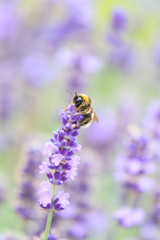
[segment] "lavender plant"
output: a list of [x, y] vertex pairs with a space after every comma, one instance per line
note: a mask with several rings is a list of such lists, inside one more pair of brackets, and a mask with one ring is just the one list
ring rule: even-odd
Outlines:
[[118, 158], [115, 165], [116, 167], [116, 171], [115, 175], [117, 180], [121, 182], [123, 189], [122, 201], [123, 205], [115, 214], [115, 217], [121, 225], [125, 228], [136, 226], [140, 226], [143, 222], [146, 215], [144, 209], [139, 206], [141, 197], [143, 193], [147, 192], [153, 188], [154, 184], [153, 179], [149, 178], [149, 174], [152, 174], [155, 170], [153, 159], [150, 153], [149, 146], [149, 140], [146, 136], [133, 132], [135, 133], [130, 135], [130, 139], [128, 142], [126, 150], [126, 154]]
[[81, 146], [77, 142], [77, 137], [79, 134], [79, 127], [76, 127], [76, 124], [83, 118], [82, 115], [78, 115], [73, 104], [71, 104], [66, 111], [61, 111], [60, 114], [62, 118], [62, 125], [61, 129], [53, 133], [54, 137], [50, 138], [50, 143], [47, 143], [45, 149], [44, 154], [48, 154], [48, 162], [43, 162], [40, 166], [40, 172], [41, 174], [45, 173], [48, 179], [47, 181], [42, 181], [40, 185], [40, 189], [39, 191], [40, 197], [38, 202], [40, 206], [44, 209], [49, 210], [49, 213], [46, 225], [45, 234], [45, 240], [47, 240], [52, 220], [53, 212], [58, 212], [63, 210], [70, 205], [69, 200], [70, 194], [62, 190], [55, 195], [56, 186], [61, 185], [66, 181], [70, 179], [74, 180], [77, 174], [77, 166], [79, 163], [80, 157], [76, 155], [73, 156], [76, 152], [81, 150]]
[[159, 183], [160, 179], [159, 175], [160, 165], [160, 153], [159, 149], [160, 143], [159, 145], [160, 133], [160, 103], [159, 99], [150, 103], [147, 109], [147, 112], [145, 116], [143, 121], [144, 127], [150, 138], [151, 144], [150, 150], [154, 158], [154, 160], [156, 168], [156, 173], [154, 177], [155, 179], [155, 183], [151, 196], [151, 205], [149, 209], [147, 218], [145, 223], [142, 227], [141, 232], [141, 237], [143, 240], [148, 239], [157, 239], [157, 237], [160, 233], [159, 229], [160, 225], [160, 190]]
[[36, 190], [35, 192], [37, 182], [36, 181], [36, 177], [38, 173], [37, 169], [43, 158], [43, 156], [41, 152], [39, 147], [32, 145], [29, 149], [26, 154], [26, 159], [24, 160], [22, 172], [22, 181], [20, 181], [19, 196], [19, 201], [18, 205], [16, 209], [17, 212], [22, 218], [27, 219], [35, 219], [36, 217], [36, 215], [34, 207], [33, 207], [37, 197]]
[[71, 58], [71, 71], [70, 69], [71, 75], [68, 80], [68, 84], [70, 88], [72, 91], [73, 92], [77, 91], [78, 88], [80, 90], [84, 89], [89, 81], [87, 81], [88, 77], [88, 75], [90, 75], [97, 72], [102, 69], [103, 65], [103, 62], [95, 54], [88, 52], [86, 52], [86, 48], [84, 53], [84, 51], [72, 53], [73, 56]]
[[107, 34], [107, 43], [110, 47], [109, 51], [110, 51], [108, 56], [109, 58], [109, 62], [112, 66], [117, 67], [121, 70], [127, 70], [131, 68], [133, 64], [134, 60], [134, 56], [132, 47], [127, 43], [124, 37], [128, 24], [128, 17], [126, 11], [120, 8], [115, 8], [112, 13], [111, 19], [109, 32]]
[[[31, 142], [25, 151], [23, 149], [22, 153], [23, 157], [20, 157], [20, 162], [23, 158], [22, 170], [21, 168], [19, 172], [20, 176], [19, 181], [18, 198], [17, 205], [15, 209], [17, 213], [23, 220], [25, 224], [25, 231], [28, 235], [32, 236], [34, 234], [38, 234], [39, 230], [39, 225], [42, 225], [44, 219], [40, 216], [39, 212], [35, 206], [35, 203], [38, 199], [38, 195], [36, 190], [38, 185], [38, 168], [39, 164], [43, 161], [43, 153], [42, 155], [40, 144], [36, 142]], [[41, 232], [44, 227], [39, 231]]]

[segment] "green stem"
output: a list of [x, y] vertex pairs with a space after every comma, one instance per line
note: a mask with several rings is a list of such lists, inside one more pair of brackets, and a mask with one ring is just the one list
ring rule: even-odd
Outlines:
[[52, 205], [50, 211], [48, 215], [48, 217], [45, 230], [45, 236], [44, 240], [47, 240], [48, 239], [48, 235], [50, 230], [51, 223], [53, 215], [54, 200], [55, 195], [55, 191], [56, 185], [54, 185], [53, 192], [52, 201]]

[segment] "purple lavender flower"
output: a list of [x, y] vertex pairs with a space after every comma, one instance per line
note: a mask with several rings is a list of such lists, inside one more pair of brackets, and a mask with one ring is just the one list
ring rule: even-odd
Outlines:
[[4, 1], [6, 2], [1, 2], [0, 7], [0, 39], [9, 39], [13, 34], [14, 36], [15, 31], [18, 26], [19, 21], [18, 16], [18, 14], [16, 12], [16, 7], [15, 9], [16, 4], [14, 1], [14, 3], [10, 1]]
[[72, 61], [73, 67], [75, 70], [80, 71], [86, 73], [94, 73], [98, 71], [102, 68], [102, 61], [99, 60], [101, 59], [99, 59], [94, 55], [90, 53], [82, 53], [80, 54], [74, 54], [73, 57]]
[[[150, 151], [154, 159], [155, 163], [156, 170], [159, 169], [160, 149], [160, 145], [159, 141], [160, 137], [160, 103], [159, 99], [150, 103], [147, 109], [147, 113], [144, 119], [143, 124], [144, 127], [146, 131], [150, 137], [150, 143], [151, 141], [150, 147]], [[143, 240], [148, 239], [156, 239], [159, 234], [160, 222], [160, 196], [159, 179], [159, 175], [158, 170], [155, 175], [155, 182], [153, 191], [151, 196], [152, 198], [152, 205], [148, 214], [148, 217], [146, 222], [142, 228], [141, 231], [141, 237]]]
[[49, 234], [48, 239], [46, 240], [58, 240], [53, 234]]
[[85, 239], [87, 235], [87, 229], [86, 229], [87, 227], [82, 223], [75, 223], [69, 230], [69, 236], [73, 238], [74, 239]]
[[[77, 174], [77, 166], [79, 163], [80, 157], [76, 156], [73, 156], [76, 152], [81, 150], [81, 146], [77, 142], [77, 137], [79, 134], [79, 128], [75, 125], [83, 118], [81, 115], [77, 115], [73, 104], [71, 104], [66, 111], [61, 111], [60, 114], [62, 118], [62, 128], [56, 132], [53, 133], [54, 137], [50, 139], [50, 143], [47, 143], [45, 147], [44, 154], [48, 155], [48, 162], [43, 162], [40, 166], [40, 172], [41, 174], [45, 173], [49, 180], [41, 183], [39, 194], [40, 193], [39, 205], [43, 208], [51, 209], [53, 199], [51, 195], [50, 190], [51, 185], [62, 185], [66, 180], [70, 178], [70, 179], [74, 180]], [[54, 207], [55, 211], [59, 211], [65, 209], [69, 204], [68, 198], [70, 194], [61, 192], [54, 198]]]
[[39, 204], [45, 208], [51, 208], [52, 195], [50, 191], [51, 187], [51, 183], [50, 185], [49, 181], [42, 181], [40, 184], [40, 188], [39, 192], [40, 196], [41, 196], [39, 200]]
[[34, 208], [34, 204], [37, 199], [36, 186], [37, 185], [36, 178], [37, 174], [38, 176], [38, 172], [37, 170], [38, 166], [42, 160], [43, 159], [43, 155], [41, 152], [40, 148], [36, 145], [32, 145], [28, 151], [26, 157], [22, 171], [22, 179], [19, 192], [19, 203], [16, 209], [17, 213], [23, 218], [26, 219], [35, 219], [36, 217], [36, 211]]
[[64, 209], [71, 204], [69, 202], [68, 200], [69, 196], [70, 196], [69, 193], [65, 193], [64, 191], [60, 191], [55, 197], [54, 202], [54, 208], [56, 211], [60, 211]]
[[132, 209], [130, 207], [125, 206], [121, 207], [115, 214], [115, 217], [122, 226], [126, 228], [133, 227], [139, 225], [141, 225], [143, 222], [145, 218], [145, 214], [144, 210], [140, 208], [136, 208]]
[[[155, 170], [155, 165], [153, 161], [153, 157], [150, 152], [150, 143], [149, 139], [145, 136], [141, 135], [141, 133], [135, 127], [132, 129], [137, 130], [131, 133], [126, 149], [126, 154], [119, 157], [116, 162], [116, 179], [122, 183], [123, 191], [122, 198], [123, 206], [115, 213], [115, 217], [122, 226], [126, 228], [137, 226], [142, 224], [145, 216], [145, 211], [139, 207], [140, 200], [143, 193], [153, 190], [155, 184], [153, 179], [148, 176], [154, 173], [156, 169]], [[127, 206], [130, 198], [131, 195], [133, 200], [129, 202], [131, 206]]]
[[77, 0], [76, 2], [73, 0], [67, 0], [67, 3], [70, 10], [71, 11], [72, 21], [78, 23], [76, 24], [82, 27], [86, 27], [90, 26], [91, 22], [92, 22], [93, 14], [93, 7], [92, 0]]
[[127, 15], [125, 11], [125, 10], [118, 8], [116, 9], [114, 9], [112, 13], [111, 25], [114, 30], [117, 31], [121, 31], [126, 29], [127, 22], [128, 18], [127, 20]]
[[158, 234], [160, 226], [160, 195], [159, 184], [158, 184], [156, 189], [153, 194], [152, 197], [153, 203], [152, 201], [152, 206], [148, 215], [148, 218], [146, 222], [142, 227], [141, 232], [141, 236], [143, 240], [148, 239], [157, 239]]
[[130, 46], [124, 39], [124, 35], [127, 23], [127, 17], [125, 11], [121, 9], [115, 9], [112, 15], [112, 17], [109, 31], [106, 38], [107, 42], [109, 45], [109, 53], [108, 60], [110, 64], [121, 69], [126, 70], [130, 69], [133, 65], [135, 61], [135, 55], [133, 51], [133, 46]]
[[99, 71], [102, 68], [103, 64], [101, 60], [95, 55], [91, 53], [84, 52], [80, 53], [75, 52], [70, 60], [71, 60], [70, 65], [71, 63], [71, 75], [68, 80], [69, 85], [72, 90], [73, 91], [77, 91], [77, 89], [83, 89], [89, 81], [87, 81], [88, 77], [87, 79], [88, 74], [92, 74]]
[[54, 77], [53, 70], [52, 71], [53, 67], [51, 64], [51, 61], [48, 55], [48, 58], [45, 57], [47, 56], [37, 53], [33, 53], [25, 57], [22, 63], [22, 69], [24, 77], [28, 83], [32, 84], [30, 85], [41, 87], [51, 82]]
[[68, 79], [68, 83], [73, 92], [78, 90], [76, 89], [82, 89], [87, 83], [87, 78], [88, 74], [93, 74], [98, 71], [103, 67], [103, 63], [101, 59], [99, 58], [94, 54], [90, 52], [86, 52], [86, 49], [80, 52], [78, 51], [71, 51], [66, 48], [61, 48], [56, 55], [55, 59], [59, 66], [65, 68], [69, 69], [69, 73], [70, 71], [71, 73]]
[[117, 160], [115, 165], [116, 169], [116, 176], [117, 180], [122, 182], [123, 186], [133, 191], [140, 192], [144, 192], [149, 190], [153, 188], [155, 182], [146, 175], [151, 174], [155, 172], [155, 166], [151, 155], [150, 152], [148, 139], [145, 137], [141, 136], [139, 137], [130, 139], [130, 143], [128, 143], [126, 154], [128, 156], [120, 156]]
[[[105, 109], [98, 113], [99, 119], [99, 120], [101, 124], [95, 124], [93, 127], [93, 125], [88, 129], [86, 130], [86, 134], [85, 139], [86, 139], [88, 144], [93, 147], [96, 148], [97, 148], [101, 151], [111, 147], [116, 140], [118, 132], [118, 121], [115, 115], [112, 111], [105, 111]], [[106, 120], [107, 118], [107, 122]]]
[[112, 49], [112, 53], [110, 55], [110, 60], [109, 58], [110, 63], [116, 66], [117, 67], [124, 67], [122, 68], [126, 70], [129, 69], [133, 66], [135, 58], [134, 55], [133, 51], [133, 47], [130, 46], [124, 43], [119, 47], [115, 47], [117, 48]]

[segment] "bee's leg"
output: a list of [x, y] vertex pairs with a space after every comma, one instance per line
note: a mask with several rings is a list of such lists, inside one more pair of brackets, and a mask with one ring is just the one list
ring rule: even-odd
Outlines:
[[75, 113], [74, 116], [76, 116], [86, 114], [84, 111], [80, 111], [82, 112]]
[[84, 118], [78, 122], [77, 127], [80, 127], [89, 125], [90, 121], [91, 123], [91, 118], [89, 117], [85, 118]]

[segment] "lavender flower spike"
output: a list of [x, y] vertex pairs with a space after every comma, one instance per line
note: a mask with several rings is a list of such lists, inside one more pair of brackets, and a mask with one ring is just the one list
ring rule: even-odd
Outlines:
[[[50, 226], [53, 214], [53, 212], [58, 212], [63, 210], [70, 205], [68, 200], [70, 195], [61, 190], [55, 197], [55, 189], [56, 185], [62, 185], [66, 180], [70, 179], [74, 180], [77, 174], [77, 165], [79, 164], [80, 156], [73, 156], [76, 152], [81, 150], [81, 146], [77, 142], [77, 137], [79, 134], [79, 128], [77, 124], [83, 117], [82, 115], [77, 115], [77, 112], [75, 111], [75, 107], [72, 103], [65, 111], [63, 109], [60, 113], [62, 120], [62, 125], [61, 129], [56, 132], [53, 132], [53, 136], [50, 140], [50, 142], [46, 144], [43, 154], [47, 156], [48, 160], [47, 162], [44, 162], [39, 166], [40, 170], [40, 175], [45, 173], [48, 179], [47, 181], [41, 181], [39, 193], [40, 197], [38, 202], [40, 206], [45, 209], [50, 209], [50, 213], [49, 213], [46, 227], [45, 236], [45, 240], [46, 240], [49, 233]], [[51, 193], [52, 185], [53, 187], [53, 193]]]

